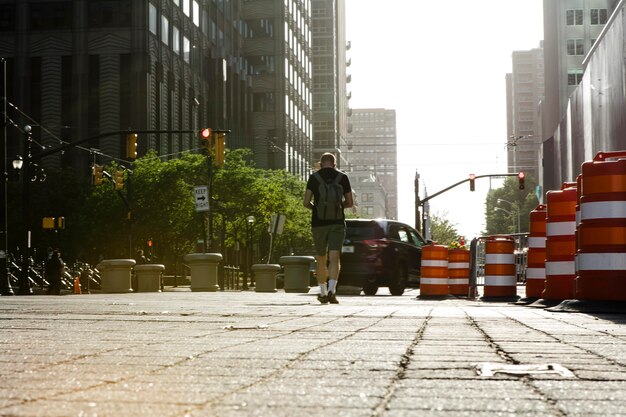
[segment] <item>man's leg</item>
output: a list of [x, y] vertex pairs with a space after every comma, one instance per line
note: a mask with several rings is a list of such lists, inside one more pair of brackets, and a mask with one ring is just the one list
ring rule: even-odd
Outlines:
[[316, 257], [316, 274], [317, 282], [319, 285], [327, 283], [328, 278], [327, 255], [322, 256], [318, 255]]
[[330, 292], [335, 293], [340, 269], [340, 251], [336, 250], [330, 250], [329, 253], [328, 281], [329, 285], [328, 290]]
[[328, 243], [329, 253], [328, 293], [329, 291], [328, 300], [330, 303], [337, 304], [338, 302], [335, 296], [340, 269], [340, 259], [341, 251], [345, 237], [345, 225], [333, 225], [332, 229], [329, 233]]
[[313, 238], [316, 251], [316, 274], [317, 282], [320, 287], [320, 294], [317, 299], [323, 304], [327, 303], [327, 292], [328, 270], [327, 261], [328, 263], [327, 252], [328, 227], [316, 227], [312, 229]]

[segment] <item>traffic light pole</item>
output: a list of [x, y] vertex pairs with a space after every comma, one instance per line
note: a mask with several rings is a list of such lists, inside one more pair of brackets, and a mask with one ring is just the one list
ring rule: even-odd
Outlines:
[[[422, 209], [422, 217], [421, 221], [422, 227], [422, 231], [425, 232], [426, 220], [426, 216], [425, 203], [434, 198], [462, 184], [470, 181], [470, 179], [468, 178], [453, 184], [435, 193], [420, 200], [418, 194], [417, 196], [418, 191], [417, 186], [415, 190], [416, 196], [416, 216], [418, 216], [419, 210], [420, 205]], [[504, 174], [491, 174], [477, 175], [473, 177], [473, 179], [484, 178], [507, 177], [512, 177], [510, 176], [518, 177], [520, 173], [506, 173]]]

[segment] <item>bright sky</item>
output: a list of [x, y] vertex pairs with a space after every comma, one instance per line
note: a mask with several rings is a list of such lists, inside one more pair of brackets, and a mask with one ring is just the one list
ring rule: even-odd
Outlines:
[[[420, 175], [420, 196], [424, 198], [424, 185], [430, 195], [468, 177], [471, 172], [476, 175], [506, 173], [506, 97], [505, 74], [511, 72], [511, 55], [513, 51], [535, 49], [543, 38], [542, 0], [458, 0], [436, 1], [396, 0], [346, 0], [347, 38], [353, 45], [347, 56], [353, 61], [348, 71], [353, 77], [347, 89], [352, 92], [350, 107], [355, 108], [383, 108], [396, 110], [398, 139], [398, 172], [399, 220], [414, 225], [414, 178], [417, 171]], [[484, 203], [491, 182], [485, 178], [476, 180], [476, 191], [471, 193], [467, 182], [431, 200], [431, 213], [444, 214], [469, 239], [480, 234], [484, 227], [485, 208]], [[501, 180], [494, 180], [491, 185], [495, 188], [501, 185]]]

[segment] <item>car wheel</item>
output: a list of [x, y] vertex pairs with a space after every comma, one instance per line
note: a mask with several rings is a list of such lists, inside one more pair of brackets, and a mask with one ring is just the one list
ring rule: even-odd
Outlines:
[[376, 294], [378, 290], [378, 287], [373, 285], [365, 285], [367, 286], [363, 287], [363, 291], [365, 295], [372, 296]]
[[397, 267], [395, 276], [392, 283], [390, 283], [389, 288], [390, 293], [395, 296], [400, 296], [404, 293], [408, 279], [408, 274], [406, 266], [402, 264]]

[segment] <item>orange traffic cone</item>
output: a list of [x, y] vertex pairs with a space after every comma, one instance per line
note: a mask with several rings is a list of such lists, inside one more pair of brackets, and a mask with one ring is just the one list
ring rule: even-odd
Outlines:
[[74, 294], [81, 294], [81, 287], [80, 280], [78, 276], [76, 276], [74, 282]]

